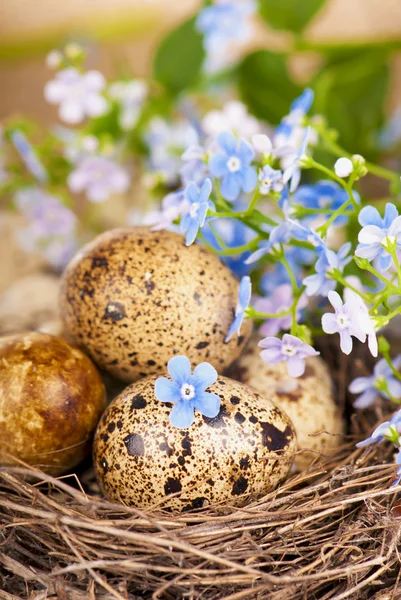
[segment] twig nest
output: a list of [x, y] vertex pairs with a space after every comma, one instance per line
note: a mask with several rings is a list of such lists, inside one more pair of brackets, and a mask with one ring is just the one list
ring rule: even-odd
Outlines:
[[282, 409], [290, 418], [296, 430], [299, 451], [294, 462], [296, 467], [300, 470], [304, 470], [321, 454], [327, 455], [342, 444], [345, 425], [339, 408], [335, 402], [333, 394], [333, 385], [327, 365], [320, 357], [311, 357], [307, 359], [304, 375], [298, 378], [289, 377], [285, 363], [269, 365], [261, 358], [258, 343], [261, 338], [257, 336], [253, 336], [252, 340], [239, 360], [231, 370], [230, 375], [236, 379], [250, 386]]
[[39, 273], [24, 277], [14, 282], [0, 297], [0, 333], [7, 334], [39, 329], [48, 333], [57, 334], [61, 333], [61, 321], [58, 317], [59, 280], [56, 276]]
[[19, 464], [10, 455], [52, 474], [59, 474], [74, 467], [89, 453], [92, 433], [105, 407], [105, 391], [100, 376], [90, 359], [79, 350], [70, 346], [65, 340], [42, 333], [34, 332], [0, 338], [0, 464], [5, 465]]
[[63, 278], [61, 294], [61, 310], [65, 331], [75, 343], [86, 350], [96, 363], [116, 377], [128, 382], [136, 380], [147, 375], [163, 372], [167, 361], [176, 354], [185, 353], [194, 365], [206, 360], [220, 372], [237, 359], [253, 328], [250, 321], [244, 323], [239, 339], [236, 335], [226, 344], [225, 339], [233, 319], [237, 302], [238, 282], [216, 256], [196, 243], [186, 248], [183, 236], [165, 231], [153, 232], [143, 226], [134, 228], [113, 230], [101, 235], [81, 250], [67, 268]]
[[287, 474], [291, 466], [296, 445], [294, 429], [288, 417], [271, 402], [241, 383], [222, 377], [207, 389], [221, 398], [220, 411], [216, 417], [208, 418], [196, 412], [193, 424], [186, 429], [175, 428], [170, 422], [171, 404], [160, 402], [154, 395], [156, 377], [152, 376], [131, 385], [111, 403], [99, 423], [94, 442], [94, 461], [97, 477], [107, 497], [125, 504], [145, 508], [168, 501], [168, 507], [181, 510], [201, 507], [209, 503], [227, 502], [238, 503], [245, 494], [261, 495], [277, 485]]

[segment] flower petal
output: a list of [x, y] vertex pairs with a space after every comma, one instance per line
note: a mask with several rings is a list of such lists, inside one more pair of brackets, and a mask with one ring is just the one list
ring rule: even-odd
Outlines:
[[217, 143], [229, 156], [237, 153], [237, 146], [238, 144], [237, 139], [234, 134], [230, 131], [226, 131], [220, 133], [217, 137]]
[[216, 369], [210, 364], [206, 362], [201, 362], [195, 369], [191, 381], [195, 387], [198, 395], [198, 390], [203, 391], [211, 385], [216, 382], [218, 375]]
[[184, 383], [188, 382], [191, 376], [191, 365], [189, 360], [186, 356], [180, 355], [172, 358], [168, 361], [167, 367], [170, 375], [174, 382], [175, 382], [180, 386]]
[[355, 252], [355, 255], [361, 258], [365, 258], [370, 261], [374, 259], [382, 250], [382, 248], [379, 244], [369, 245], [359, 244]]
[[215, 177], [219, 178], [224, 176], [228, 172], [227, 161], [227, 156], [221, 153], [218, 153], [211, 156], [209, 162], [209, 167], [211, 174]]
[[223, 177], [221, 185], [221, 193], [223, 197], [227, 200], [232, 201], [236, 200], [240, 194], [241, 188], [238, 176], [234, 173], [228, 173]]
[[170, 414], [170, 421], [173, 426], [179, 428], [184, 429], [189, 427], [193, 423], [194, 419], [194, 407], [191, 401], [185, 400], [181, 400], [175, 404]]
[[368, 225], [361, 230], [358, 235], [358, 241], [363, 244], [369, 245], [374, 244], [380, 244], [385, 236], [385, 232], [380, 228], [374, 225]]
[[328, 295], [328, 299], [331, 304], [335, 310], [336, 312], [340, 310], [342, 308], [343, 304], [342, 300], [340, 296], [337, 292], [333, 291], [330, 291]]
[[372, 386], [372, 382], [373, 378], [371, 377], [358, 377], [352, 381], [348, 388], [351, 393], [356, 394], [360, 393], [365, 391]]
[[287, 362], [287, 366], [288, 374], [293, 377], [300, 377], [305, 371], [305, 360], [301, 358], [298, 356], [292, 356], [285, 362]]
[[352, 338], [348, 330], [343, 329], [339, 331], [340, 337], [340, 345], [341, 349], [344, 354], [348, 355], [351, 353], [353, 345]]
[[324, 314], [323, 314], [321, 322], [322, 324], [323, 331], [328, 334], [333, 334], [337, 332], [338, 332], [338, 324], [334, 313], [326, 313]]
[[177, 402], [180, 398], [180, 393], [179, 386], [174, 382], [165, 377], [161, 377], [156, 380], [155, 385], [155, 395], [158, 400], [164, 402], [169, 402], [173, 403]]
[[256, 186], [257, 182], [257, 175], [256, 170], [252, 167], [247, 167], [242, 170], [242, 185], [244, 192], [248, 193], [254, 190]]
[[358, 397], [353, 404], [354, 407], [359, 409], [363, 409], [368, 407], [372, 405], [376, 399], [378, 395], [378, 393], [374, 388], [370, 388], [367, 390]]
[[186, 246], [190, 246], [195, 240], [199, 230], [199, 223], [198, 223], [193, 219], [191, 219], [186, 235]]
[[193, 403], [196, 410], [207, 417], [212, 418], [216, 417], [219, 412], [220, 408], [220, 398], [217, 394], [206, 392], [197, 393]]
[[225, 339], [225, 343], [228, 343], [231, 338], [236, 331], [237, 335], [239, 335], [240, 331], [240, 330], [244, 316], [243, 312], [237, 314], [229, 329], [228, 333]]
[[358, 216], [358, 220], [360, 224], [364, 227], [370, 225], [375, 225], [380, 228], [383, 227], [382, 219], [377, 209], [371, 206], [365, 206], [360, 212]]

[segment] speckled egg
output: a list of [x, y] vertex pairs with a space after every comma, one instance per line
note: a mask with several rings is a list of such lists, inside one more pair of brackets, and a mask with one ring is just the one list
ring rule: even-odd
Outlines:
[[304, 375], [298, 378], [293, 378], [288, 375], [286, 364], [269, 365], [260, 356], [261, 349], [258, 345], [260, 337], [254, 335], [244, 353], [230, 371], [231, 376], [250, 386], [282, 409], [290, 418], [295, 428], [297, 436], [299, 452], [295, 458], [295, 466], [300, 470], [307, 468], [311, 463], [322, 454], [326, 455], [343, 443], [344, 423], [341, 412], [334, 399], [333, 390], [333, 385], [327, 365], [320, 357], [311, 357], [307, 359]]
[[79, 350], [70, 346], [65, 340], [46, 334], [34, 332], [0, 338], [0, 464], [5, 465], [19, 464], [10, 455], [52, 474], [56, 475], [69, 470], [79, 463], [90, 451], [92, 434], [105, 407], [105, 390], [99, 374], [90, 359]]
[[178, 234], [165, 231], [153, 232], [143, 226], [106, 232], [82, 249], [68, 266], [63, 278], [61, 296], [61, 311], [65, 329], [72, 341], [87, 351], [96, 363], [116, 377], [129, 382], [151, 374], [163, 373], [167, 361], [176, 354], [185, 354], [194, 365], [206, 360], [220, 372], [237, 358], [250, 335], [252, 326], [249, 320], [243, 324], [240, 339], [235, 334], [228, 344], [224, 341], [234, 317], [238, 291], [238, 282], [227, 268], [208, 250], [197, 244], [186, 247], [184, 238]]
[[154, 392], [156, 377], [152, 376], [131, 385], [109, 405], [99, 424], [95, 437], [94, 450], [94, 462], [97, 476], [106, 496], [121, 503], [144, 508], [168, 501], [168, 507], [183, 510], [220, 502], [238, 503], [245, 494], [261, 495], [277, 485], [287, 474], [291, 466], [296, 443], [293, 427], [287, 416], [278, 408], [245, 385], [222, 376], [207, 390], [221, 397], [220, 413], [214, 418], [207, 418], [196, 412], [194, 424], [185, 430], [170, 425], [169, 416], [172, 406], [156, 399]]

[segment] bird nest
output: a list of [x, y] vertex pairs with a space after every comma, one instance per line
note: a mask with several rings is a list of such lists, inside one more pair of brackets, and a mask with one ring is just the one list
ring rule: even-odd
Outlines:
[[100, 599], [239, 599], [306, 600], [374, 598], [380, 600], [401, 598], [400, 560], [397, 548], [401, 542], [401, 506], [396, 488], [389, 485], [395, 472], [391, 448], [384, 445], [365, 450], [355, 450], [355, 441], [362, 438], [392, 408], [388, 405], [377, 406], [374, 411], [356, 415], [348, 407], [346, 388], [350, 378], [367, 370], [365, 354], [351, 360], [323, 343], [321, 349], [335, 374], [338, 400], [345, 406], [349, 427], [348, 443], [330, 457], [320, 458], [305, 472], [293, 475], [277, 489], [258, 499], [250, 497], [242, 508], [225, 504], [177, 514], [167, 510], [168, 503], [145, 512], [109, 502], [102, 497], [90, 464], [84, 465], [72, 476], [56, 479], [25, 466], [0, 469], [0, 600], [61, 598], [65, 600]]

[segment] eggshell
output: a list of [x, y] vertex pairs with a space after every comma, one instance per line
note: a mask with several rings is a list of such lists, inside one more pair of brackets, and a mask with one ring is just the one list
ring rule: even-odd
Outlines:
[[42, 333], [34, 332], [0, 338], [0, 465], [20, 464], [12, 459], [9, 454], [56, 476], [74, 467], [90, 452], [92, 434], [105, 407], [105, 391], [100, 376], [90, 359], [79, 350], [70, 346], [65, 340]]
[[[106, 496], [121, 503], [144, 508], [168, 501], [168, 507], [181, 510], [200, 507], [206, 504], [223, 502], [236, 503], [243, 501], [243, 494], [261, 495], [276, 486], [287, 474], [291, 466], [296, 443], [293, 427], [288, 417], [268, 400], [246, 386], [222, 376], [207, 389], [221, 397], [220, 413], [214, 418], [207, 418], [196, 412], [194, 424], [186, 429], [175, 428], [168, 420], [172, 405], [157, 401], [154, 392], [156, 377], [152, 376], [131, 385], [109, 405], [98, 426], [94, 444], [94, 462], [97, 476]], [[179, 491], [179, 496], [169, 497]]]
[[185, 354], [195, 366], [204, 360], [210, 363], [220, 372], [237, 358], [250, 335], [252, 327], [250, 320], [244, 322], [239, 339], [235, 333], [228, 344], [224, 341], [234, 317], [239, 283], [214, 254], [196, 243], [186, 248], [184, 238], [178, 234], [165, 231], [153, 232], [143, 226], [106, 232], [85, 247], [72, 261], [64, 274], [61, 293], [61, 311], [65, 330], [74, 343], [85, 349], [96, 363], [116, 377], [129, 382], [151, 374], [164, 372], [166, 363], [175, 354]]
[[327, 365], [319, 356], [307, 358], [305, 374], [298, 378], [289, 377], [285, 362], [274, 365], [267, 364], [260, 356], [261, 348], [257, 346], [261, 337], [253, 336], [244, 353], [230, 371], [231, 376], [250, 386], [273, 402], [288, 415], [294, 425], [297, 436], [299, 452], [295, 459], [295, 466], [302, 471], [323, 454], [327, 455], [343, 443], [344, 423], [341, 412], [335, 401], [333, 391], [333, 385]]

